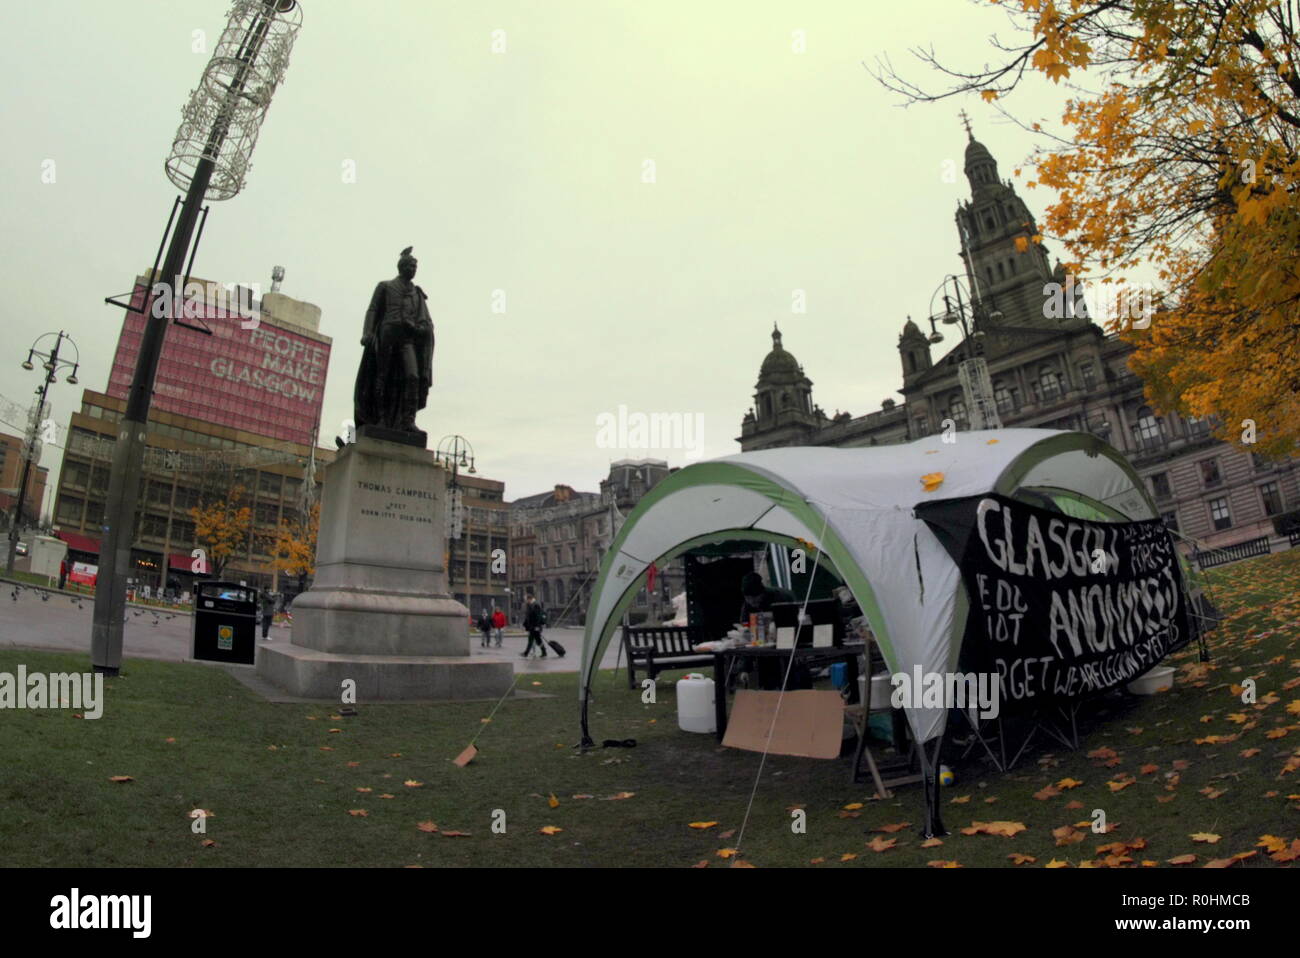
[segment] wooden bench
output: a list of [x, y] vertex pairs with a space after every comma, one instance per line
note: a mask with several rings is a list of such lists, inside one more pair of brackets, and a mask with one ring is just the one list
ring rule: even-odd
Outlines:
[[692, 648], [696, 641], [694, 630], [689, 627], [667, 626], [623, 627], [623, 642], [628, 661], [628, 680], [630, 690], [637, 687], [635, 673], [638, 662], [644, 663], [644, 670], [652, 680], [660, 672], [699, 665], [714, 665], [714, 656], [710, 653], [698, 653]]

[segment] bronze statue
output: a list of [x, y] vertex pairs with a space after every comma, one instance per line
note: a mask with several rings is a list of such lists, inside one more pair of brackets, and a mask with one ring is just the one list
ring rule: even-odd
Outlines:
[[362, 340], [364, 350], [354, 389], [354, 418], [356, 426], [371, 425], [395, 431], [420, 434], [415, 422], [416, 411], [425, 408], [432, 379], [432, 357], [434, 349], [434, 332], [425, 292], [413, 282], [418, 262], [408, 246], [399, 256], [397, 277], [377, 284], [366, 314]]

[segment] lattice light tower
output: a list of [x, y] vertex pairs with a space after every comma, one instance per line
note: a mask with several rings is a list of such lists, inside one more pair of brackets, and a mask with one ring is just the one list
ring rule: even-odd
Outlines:
[[186, 196], [175, 200], [158, 254], [166, 244], [166, 257], [159, 272], [157, 257], [151, 274], [153, 299], [146, 294], [141, 304], [108, 302], [145, 315], [145, 327], [125, 410], [114, 447], [92, 629], [92, 662], [96, 671], [115, 676], [120, 668], [125, 609], [125, 581], [129, 568], [152, 392], [168, 321], [182, 321], [185, 283], [193, 263], [191, 244], [203, 201], [234, 198], [244, 185], [260, 127], [277, 86], [283, 81], [292, 47], [301, 26], [302, 14], [298, 0], [233, 0], [224, 29], [197, 88], [192, 91], [166, 162], [166, 175]]
[[228, 16], [228, 21], [201, 79], [182, 112], [182, 120], [166, 163], [167, 176], [178, 189], [188, 190], [199, 175], [205, 159], [213, 161], [209, 184], [205, 186], [206, 199], [219, 200], [231, 199], [243, 189], [261, 125], [274, 94], [287, 72], [289, 55], [301, 25], [301, 6], [294, 0], [235, 0]]

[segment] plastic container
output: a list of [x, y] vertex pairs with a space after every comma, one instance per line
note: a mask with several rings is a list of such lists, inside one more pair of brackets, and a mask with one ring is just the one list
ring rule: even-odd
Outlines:
[[836, 689], [842, 689], [846, 684], [847, 678], [846, 674], [847, 670], [847, 665], [843, 662], [836, 662], [831, 664], [830, 669], [830, 679], [832, 686]]
[[[893, 690], [890, 673], [882, 672], [870, 677], [870, 691], [871, 699], [867, 710], [883, 710], [891, 707], [890, 700]], [[858, 677], [860, 702], [867, 703], [868, 678], [864, 675]]]
[[715, 684], [713, 680], [698, 673], [690, 673], [676, 683], [676, 692], [679, 728], [685, 731], [700, 733], [716, 733]]
[[1150, 695], [1171, 689], [1173, 685], [1174, 668], [1166, 666], [1156, 666], [1126, 685], [1129, 692], [1136, 695]]

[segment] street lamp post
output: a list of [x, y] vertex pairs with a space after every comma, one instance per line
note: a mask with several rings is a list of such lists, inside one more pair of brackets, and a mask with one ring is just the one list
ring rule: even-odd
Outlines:
[[[31, 469], [37, 454], [39, 435], [46, 412], [46, 401], [49, 385], [57, 381], [56, 375], [61, 368], [71, 366], [72, 370], [66, 380], [71, 386], [78, 383], [76, 375], [79, 365], [79, 351], [69, 335], [60, 330], [52, 348], [48, 353], [40, 351], [37, 347], [44, 338], [55, 334], [47, 333], [38, 338], [29, 351], [27, 359], [20, 365], [28, 371], [34, 369], [33, 357], [41, 359], [45, 374], [41, 385], [37, 391], [38, 399], [33, 420], [29, 425], [23, 457], [24, 463], [19, 483], [13, 517], [10, 526], [6, 570], [6, 574], [12, 574]], [[72, 361], [60, 357], [59, 353], [64, 340], [73, 348], [76, 358]]]
[[161, 271], [150, 278], [157, 298], [151, 305], [147, 293], [140, 311], [149, 306], [134, 373], [114, 447], [92, 624], [92, 663], [96, 672], [115, 676], [120, 669], [125, 611], [124, 579], [128, 573], [153, 389], [169, 318], [181, 322], [184, 312], [185, 280], [194, 257], [189, 248], [204, 199], [228, 200], [242, 189], [260, 128], [274, 93], [287, 69], [289, 55], [301, 23], [301, 9], [296, 0], [234, 0], [226, 27], [185, 109], [165, 167], [170, 182], [186, 192], [178, 216], [173, 205], [174, 226]]
[[[452, 517], [453, 527], [448, 533], [448, 589], [454, 599], [454, 589], [452, 572], [454, 561], [454, 542], [461, 537], [461, 528], [463, 524], [463, 511], [460, 505], [458, 476], [460, 467], [465, 466], [471, 476], [475, 473], [473, 448], [467, 439], [459, 435], [444, 436], [438, 443], [435, 452], [435, 459], [451, 469], [450, 498], [455, 511]], [[469, 600], [469, 551], [467, 547], [466, 552], [466, 599]], [[468, 600], [464, 605], [469, 606]]]
[[[963, 334], [960, 347], [964, 356], [957, 368], [967, 406], [969, 420], [973, 429], [1001, 429], [1001, 423], [992, 392], [992, 385], [986, 360], [979, 354], [978, 343], [985, 335], [982, 327], [986, 322], [995, 323], [1003, 317], [995, 307], [988, 312], [977, 299], [965, 297], [961, 278], [955, 275], [947, 275], [931, 296], [929, 321], [932, 329], [928, 341], [933, 344], [941, 343], [944, 337], [936, 328], [936, 324], [959, 325]], [[941, 294], [944, 306], [942, 313], [934, 312], [935, 301]], [[970, 312], [970, 323], [966, 322], [968, 308]]]

